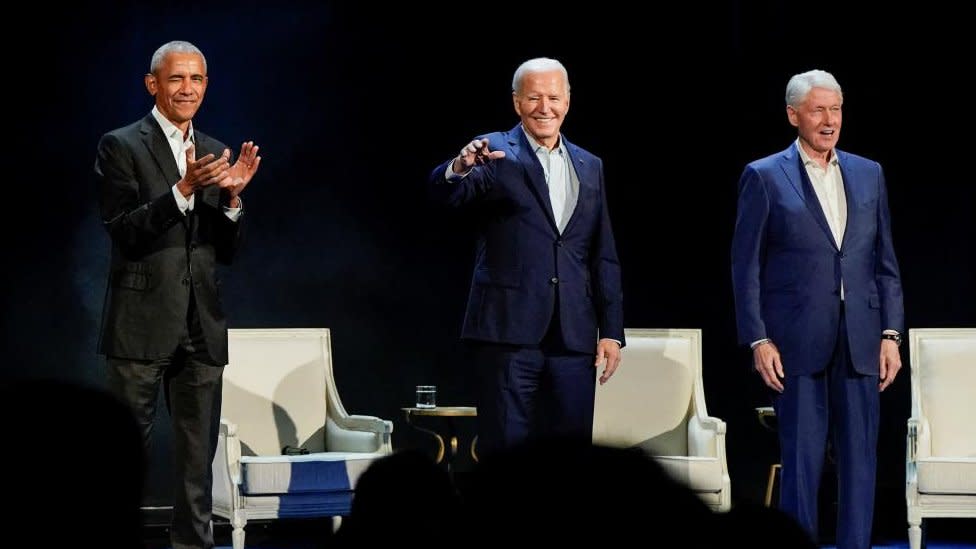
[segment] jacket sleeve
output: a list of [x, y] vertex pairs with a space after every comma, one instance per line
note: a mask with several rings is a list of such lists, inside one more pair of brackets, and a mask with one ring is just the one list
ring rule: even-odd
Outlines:
[[879, 197], [877, 205], [878, 227], [876, 245], [876, 277], [880, 298], [883, 329], [893, 329], [904, 334], [904, 317], [903, 296], [899, 268], [894, 249], [891, 228], [891, 222], [885, 181], [883, 173], [879, 165], [878, 175]]
[[616, 339], [621, 342], [621, 346], [625, 346], [624, 329], [623, 298], [621, 275], [621, 269], [612, 228], [607, 201], [602, 162], [599, 167], [600, 181], [600, 217], [597, 234], [595, 238], [596, 247], [592, 260], [591, 272], [594, 279], [595, 305], [598, 319], [599, 337]]
[[134, 162], [130, 149], [117, 135], [107, 134], [99, 142], [94, 170], [96, 178], [101, 218], [114, 244], [130, 259], [137, 259], [148, 251], [156, 239], [185, 217], [180, 210], [171, 192], [166, 192], [146, 202], [141, 201], [139, 183], [136, 179]]
[[765, 236], [769, 213], [769, 199], [763, 182], [761, 173], [748, 165], [739, 179], [737, 211], [731, 251], [732, 278], [739, 343], [746, 345], [754, 341], [767, 337], [766, 330], [761, 312], [761, 290], [760, 285], [762, 266], [765, 254]]

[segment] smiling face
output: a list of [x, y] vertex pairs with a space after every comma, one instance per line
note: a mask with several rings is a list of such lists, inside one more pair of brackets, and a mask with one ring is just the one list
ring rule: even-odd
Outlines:
[[842, 96], [836, 91], [824, 88], [814, 87], [796, 107], [787, 106], [788, 119], [793, 126], [797, 127], [801, 145], [811, 157], [826, 159], [838, 142], [842, 123]]
[[145, 75], [146, 88], [155, 98], [155, 103], [159, 111], [170, 121], [185, 132], [191, 120], [201, 105], [207, 86], [205, 63], [201, 54], [172, 52], [166, 55], [154, 74]]
[[568, 110], [570, 101], [568, 86], [564, 73], [558, 70], [541, 72], [532, 72], [524, 75], [518, 89], [513, 92], [513, 102], [515, 110], [520, 117], [526, 132], [541, 144], [551, 149], [557, 145], [561, 125]]

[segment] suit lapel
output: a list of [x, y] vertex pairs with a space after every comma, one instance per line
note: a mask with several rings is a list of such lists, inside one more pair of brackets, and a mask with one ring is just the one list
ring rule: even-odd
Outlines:
[[593, 187], [591, 166], [583, 160], [583, 155], [578, 147], [564, 139], [564, 143], [569, 154], [579, 185], [577, 189], [576, 204], [563, 232], [564, 235], [569, 232], [579, 217], [578, 213], [581, 209], [582, 198], [584, 195], [584, 188]]
[[558, 232], [549, 195], [549, 191], [545, 179], [545, 175], [541, 165], [519, 124], [514, 129], [509, 132], [509, 143], [516, 152], [526, 174], [530, 189], [538, 200], [547, 219], [552, 227]]
[[804, 202], [809, 211], [835, 248], [840, 248], [834, 239], [821, 205], [817, 196], [802, 164], [802, 159], [795, 149], [795, 144], [784, 152], [780, 165], [790, 183]]
[[[163, 186], [167, 189], [181, 179], [177, 165], [168, 141], [157, 121], [150, 114], [143, 119], [141, 129], [143, 142], [157, 166], [162, 176]], [[184, 228], [189, 229], [189, 216], [183, 216], [180, 221]]]
[[165, 179], [170, 186], [180, 179], [179, 171], [171, 149], [168, 142], [159, 125], [150, 113], [142, 122], [142, 127], [143, 141]]
[[835, 154], [837, 154], [844, 190], [846, 196], [847, 218], [843, 237], [840, 249], [843, 249], [850, 237], [851, 229], [856, 226], [855, 220], [858, 210], [856, 206], [858, 198], [855, 192], [856, 185], [849, 164], [847, 154], [835, 149]]

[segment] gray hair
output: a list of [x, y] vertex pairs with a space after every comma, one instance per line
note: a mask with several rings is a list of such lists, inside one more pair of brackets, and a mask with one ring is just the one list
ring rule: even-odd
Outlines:
[[165, 57], [171, 53], [181, 53], [196, 54], [200, 56], [203, 61], [203, 65], [204, 73], [206, 73], [207, 67], [206, 59], [202, 52], [194, 45], [191, 42], [175, 40], [177, 41], [171, 41], [161, 46], [156, 50], [151, 59], [150, 70], [150, 74], [156, 74], [156, 72], [162, 64]]
[[839, 84], [831, 73], [821, 70], [817, 69], [794, 75], [787, 84], [785, 97], [787, 105], [796, 108], [806, 97], [812, 88], [824, 88], [837, 92], [843, 101], [843, 93]]
[[554, 59], [543, 57], [528, 60], [522, 63], [516, 70], [513, 77], [512, 86], [513, 93], [517, 93], [521, 87], [522, 81], [527, 74], [552, 71], [557, 70], [563, 74], [565, 80], [567, 92], [570, 90], [568, 72], [561, 62]]

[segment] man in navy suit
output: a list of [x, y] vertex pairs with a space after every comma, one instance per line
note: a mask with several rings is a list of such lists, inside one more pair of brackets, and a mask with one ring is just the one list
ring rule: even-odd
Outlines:
[[466, 207], [477, 224], [476, 260], [461, 336], [469, 343], [478, 380], [478, 441], [480, 454], [506, 448], [532, 438], [549, 435], [591, 439], [597, 369], [601, 385], [611, 377], [620, 362], [620, 349], [624, 345], [621, 273], [609, 216], [601, 159], [568, 141], [559, 131], [571, 103], [567, 70], [556, 59], [538, 58], [524, 62], [515, 72], [512, 85], [513, 105], [522, 122], [508, 131], [479, 136], [464, 146], [458, 155], [436, 167], [430, 177], [430, 191], [435, 199], [450, 206]]
[[901, 283], [892, 241], [886, 186], [879, 163], [836, 149], [841, 127], [843, 95], [837, 80], [827, 72], [814, 70], [793, 76], [786, 88], [787, 120], [798, 129], [798, 139], [785, 150], [747, 165], [740, 179], [737, 217], [732, 246], [732, 272], [739, 341], [752, 347], [754, 368], [773, 392], [782, 458], [780, 506], [817, 539], [817, 493], [829, 438], [837, 463], [839, 510], [836, 542], [838, 549], [866, 549], [870, 547], [874, 503], [880, 392], [892, 383], [901, 367], [899, 348], [904, 320]]
[[217, 263], [230, 263], [237, 248], [243, 212], [240, 194], [259, 168], [258, 146], [245, 141], [235, 163], [226, 145], [198, 131], [192, 121], [203, 100], [208, 81], [206, 61], [201, 51], [188, 42], [172, 41], [156, 49], [143, 82], [156, 104], [150, 113], [130, 125], [106, 133], [99, 141], [95, 167], [101, 216], [112, 243], [111, 263], [98, 350], [107, 357], [108, 387], [133, 410], [145, 444], [148, 448], [155, 418], [157, 396], [162, 386], [172, 420], [175, 479], [171, 539], [173, 549], [202, 549], [214, 546], [211, 522], [211, 466], [218, 436], [222, 371], [228, 360], [227, 328], [220, 298]]

